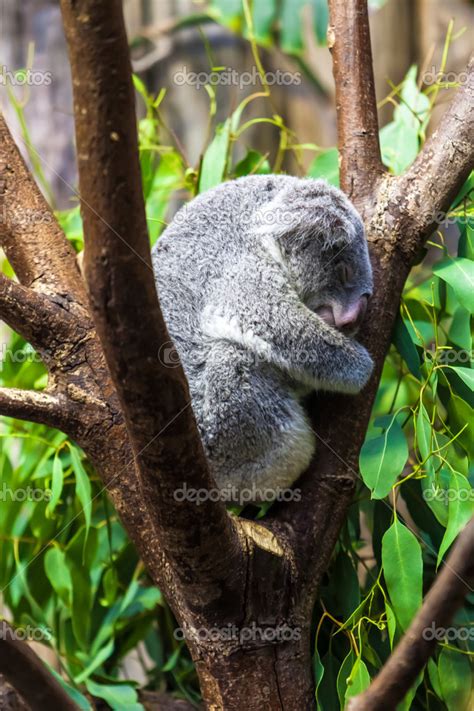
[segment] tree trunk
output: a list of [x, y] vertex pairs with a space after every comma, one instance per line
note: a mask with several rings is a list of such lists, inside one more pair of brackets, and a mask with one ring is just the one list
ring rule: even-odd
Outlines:
[[244, 708], [253, 711], [309, 711], [315, 708], [314, 683], [311, 672], [311, 660], [309, 638], [307, 634], [302, 634], [300, 641], [273, 646], [265, 646], [255, 650], [240, 649], [228, 657], [218, 657], [212, 661], [195, 659], [202, 692], [209, 711], [239, 711]]

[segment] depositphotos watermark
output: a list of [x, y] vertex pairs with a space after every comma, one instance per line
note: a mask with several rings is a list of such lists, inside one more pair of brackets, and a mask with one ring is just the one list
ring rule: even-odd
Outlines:
[[0, 211], [0, 225], [3, 224], [9, 227], [30, 227], [39, 224], [51, 224], [54, 218], [51, 212], [47, 210], [21, 209], [11, 210], [5, 204]]
[[9, 362], [14, 364], [33, 363], [41, 363], [42, 361], [41, 356], [28, 345], [17, 349], [13, 349], [7, 344], [4, 343], [0, 345], [0, 362], [5, 363]]
[[[277, 227], [290, 228], [298, 225], [298, 212], [294, 209], [281, 207], [273, 205], [267, 209], [263, 208], [259, 209], [247, 208], [239, 211], [238, 219], [243, 224], [248, 224], [250, 221], [255, 228]], [[173, 224], [178, 225], [182, 225], [186, 222], [188, 215], [192, 217], [192, 212], [193, 208], [191, 203], [187, 203], [180, 208], [173, 218]], [[220, 220], [218, 214], [209, 214], [206, 218], [210, 227], [214, 225], [217, 229], [220, 225]]]
[[250, 86], [289, 86], [293, 85], [298, 86], [302, 84], [302, 76], [300, 72], [294, 72], [279, 70], [266, 72], [262, 76], [257, 67], [253, 66], [251, 70], [242, 72], [232, 68], [228, 67], [219, 68], [209, 72], [204, 71], [200, 72], [190, 71], [187, 66], [183, 66], [182, 70], [175, 73], [173, 77], [174, 83], [178, 86], [188, 85], [193, 86], [198, 90], [208, 85], [217, 86], [234, 86], [243, 89]]
[[192, 628], [188, 626], [177, 628], [173, 634], [174, 638], [179, 641], [210, 642], [237, 642], [241, 644], [252, 642], [276, 643], [285, 642], [295, 642], [301, 640], [301, 630], [297, 627], [293, 628], [286, 624], [277, 625], [276, 627], [260, 627], [253, 622], [251, 625], [240, 628], [233, 624], [228, 625], [220, 628]]
[[53, 78], [52, 72], [29, 69], [12, 71], [4, 65], [0, 65], [0, 86], [12, 86], [27, 87], [38, 86], [47, 86], [51, 85]]
[[7, 502], [7, 501], [20, 503], [25, 502], [39, 502], [44, 501], [49, 502], [52, 497], [52, 491], [49, 489], [35, 488], [30, 486], [12, 489], [4, 481], [0, 487], [0, 502]]
[[474, 356], [474, 350], [469, 350], [463, 349], [457, 350], [449, 348], [450, 349], [444, 349], [439, 351], [436, 356], [436, 360], [439, 364], [443, 364], [447, 365], [455, 363], [460, 364], [469, 364], [473, 360]]
[[29, 625], [22, 626], [14, 628], [8, 625], [0, 623], [0, 640], [21, 641], [26, 641], [28, 642], [33, 641], [37, 642], [48, 641], [52, 640], [52, 630], [48, 628], [36, 627]]
[[446, 489], [441, 488], [437, 489], [428, 489], [423, 492], [423, 497], [426, 502], [435, 501], [447, 504], [450, 502], [474, 502], [474, 489], [463, 488], [461, 489], [448, 488]]
[[444, 640], [449, 642], [458, 640], [461, 641], [474, 641], [474, 626], [470, 627], [451, 627], [447, 628], [443, 627], [437, 627], [435, 622], [433, 622], [430, 627], [424, 628], [422, 636], [425, 641], [431, 641], [435, 640], [440, 641]]
[[430, 86], [436, 84], [450, 84], [463, 85], [467, 83], [468, 79], [468, 73], [464, 71], [458, 73], [454, 72], [444, 72], [441, 70], [437, 70], [434, 65], [423, 73], [421, 79], [426, 86]]
[[217, 488], [207, 489], [203, 488], [197, 489], [188, 487], [185, 482], [183, 486], [174, 492], [174, 499], [178, 502], [182, 502], [186, 501], [200, 505], [208, 501], [216, 502], [219, 501], [226, 503], [243, 506], [251, 502], [258, 501], [261, 503], [280, 502], [300, 502], [302, 497], [301, 489], [286, 489], [260, 488], [254, 485], [247, 488], [241, 488], [231, 485], [221, 488]]

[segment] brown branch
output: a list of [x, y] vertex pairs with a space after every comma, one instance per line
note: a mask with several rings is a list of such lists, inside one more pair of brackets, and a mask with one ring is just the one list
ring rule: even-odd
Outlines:
[[360, 210], [364, 208], [367, 201], [373, 198], [375, 184], [384, 170], [381, 160], [379, 141], [379, 134], [367, 4], [367, 0], [329, 0], [330, 24], [328, 30], [328, 43], [333, 59], [333, 71], [336, 88], [336, 102], [340, 159], [341, 187]]
[[3, 118], [0, 113], [0, 243], [21, 282], [50, 294], [69, 294], [78, 305], [86, 305], [86, 297], [82, 278], [78, 268], [73, 250], [64, 235], [46, 201], [28, 170]]
[[70, 302], [70, 298], [65, 296], [50, 296], [22, 285], [0, 273], [0, 319], [32, 345], [42, 356], [47, 365], [54, 363], [57, 352], [79, 327], [77, 320], [69, 311], [74, 310]]
[[241, 552], [236, 531], [223, 503], [208, 502], [199, 507], [190, 501], [178, 502], [174, 494], [185, 485], [194, 489], [213, 489], [215, 485], [210, 476], [192, 411], [186, 379], [181, 368], [166, 368], [157, 357], [161, 346], [170, 340], [159, 307], [152, 268], [138, 157], [137, 131], [130, 61], [120, 1], [62, 0], [61, 4], [73, 75], [76, 133], [81, 200], [85, 234], [85, 271], [95, 323], [121, 404], [141, 474], [145, 497], [151, 504], [160, 543], [184, 585], [191, 583], [195, 592], [200, 584], [234, 577]]
[[459, 536], [443, 568], [426, 596], [422, 606], [407, 631], [382, 669], [365, 692], [351, 700], [348, 706], [348, 711], [381, 711], [394, 708], [400, 703], [435, 650], [437, 643], [437, 636], [426, 632], [432, 632], [434, 626], [438, 632], [447, 627], [468, 593], [474, 591], [474, 517]]
[[18, 633], [3, 620], [0, 624], [0, 672], [21, 695], [29, 705], [32, 711], [43, 711], [47, 709], [61, 711], [78, 711], [78, 707], [27, 643], [18, 637]]
[[12, 388], [0, 388], [0, 416], [6, 416], [38, 423], [68, 431], [68, 422], [69, 424], [67, 401], [59, 395], [41, 391], [34, 391]]
[[460, 188], [474, 167], [474, 56], [467, 66], [467, 81], [457, 92], [449, 108], [444, 114], [438, 127], [425, 145], [414, 163], [407, 172], [395, 181], [395, 186], [391, 196], [391, 212], [398, 222], [396, 226], [397, 231], [402, 232], [408, 230], [415, 235], [414, 239], [401, 241], [400, 246], [412, 259], [423, 245], [427, 237], [446, 217], [446, 213]]

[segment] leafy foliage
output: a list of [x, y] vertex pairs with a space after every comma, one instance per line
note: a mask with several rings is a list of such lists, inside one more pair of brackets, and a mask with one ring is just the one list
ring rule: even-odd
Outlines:
[[[318, 625], [314, 632], [314, 669], [318, 710], [342, 709], [349, 698], [367, 687], [414, 616], [456, 536], [474, 512], [473, 474], [467, 462], [473, 450], [472, 435], [473, 384], [471, 322], [473, 303], [474, 222], [471, 199], [474, 183], [472, 176], [440, 223], [425, 260], [414, 269], [407, 283], [366, 441], [361, 452], [358, 493], [325, 580], [317, 610]], [[83, 710], [91, 708], [85, 692], [102, 699], [113, 709], [141, 709], [134, 683], [125, 677], [123, 661], [135, 649], [150, 688], [167, 688], [191, 700], [198, 700], [196, 676], [185, 645], [175, 637], [176, 624], [159, 590], [152, 586], [96, 476], [80, 450], [62, 434], [38, 425], [4, 419], [0, 433], [0, 466], [2, 474], [2, 515], [0, 519], [0, 585], [11, 619], [56, 652], [69, 691]], [[300, 146], [279, 115], [244, 121], [246, 107], [261, 94], [249, 96], [209, 138], [198, 167], [188, 165], [159, 111], [166, 94], [151, 97], [140, 79], [134, 79], [147, 113], [139, 125], [140, 157], [151, 243], [155, 241], [180, 203], [228, 178], [278, 170], [285, 152], [311, 150], [317, 154], [308, 174], [338, 183], [338, 149]], [[474, 599], [471, 594], [449, 630], [441, 632], [439, 650], [400, 708], [463, 711], [472, 697], [473, 613]], [[396, 106], [392, 122], [381, 131], [383, 154], [388, 169], [397, 174], [415, 159], [424, 139], [433, 103], [419, 88], [414, 66], [391, 97]], [[46, 385], [46, 372], [35, 352], [16, 335], [12, 333], [2, 361], [1, 384], [6, 386], [41, 389]], [[233, 150], [250, 126], [258, 122], [279, 133], [280, 141], [276, 156], [262, 155], [249, 147], [244, 158], [237, 161]], [[276, 3], [253, 3], [254, 30], [246, 28], [255, 54], [257, 41], [267, 41], [275, 21]], [[83, 248], [82, 227], [78, 206], [58, 216], [77, 252]], [[281, 43], [293, 49], [299, 47], [301, 27], [296, 11], [281, 37]], [[213, 2], [225, 22], [242, 23], [241, 2]], [[214, 87], [209, 86], [210, 118], [214, 119], [217, 99]], [[313, 2], [320, 12], [324, 3]]]

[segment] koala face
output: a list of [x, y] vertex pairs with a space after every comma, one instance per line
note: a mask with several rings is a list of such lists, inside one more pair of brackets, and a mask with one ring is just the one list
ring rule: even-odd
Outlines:
[[[356, 333], [364, 317], [373, 288], [372, 272], [363, 230], [360, 235], [344, 243], [336, 243], [329, 248], [321, 250], [317, 262], [310, 259], [311, 246], [306, 249], [309, 264], [300, 270], [299, 279], [302, 286], [301, 296], [304, 303], [330, 325], [334, 326], [350, 336]], [[316, 259], [316, 254], [312, 256]]]
[[290, 276], [302, 301], [330, 325], [351, 336], [356, 333], [363, 319], [373, 288], [372, 272], [362, 220], [347, 198], [338, 190], [318, 181], [316, 191], [314, 182], [303, 199], [304, 211], [299, 208], [299, 200], [290, 208], [295, 210], [295, 225], [280, 237], [279, 241]]

